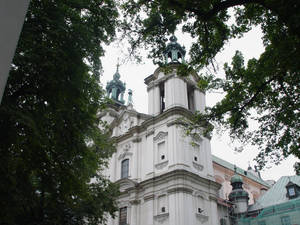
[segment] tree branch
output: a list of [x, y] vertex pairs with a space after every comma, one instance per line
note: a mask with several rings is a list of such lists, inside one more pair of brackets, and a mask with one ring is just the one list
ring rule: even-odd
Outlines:
[[173, 4], [174, 8], [185, 9], [196, 14], [197, 16], [206, 21], [221, 11], [234, 6], [242, 5], [252, 3], [256, 3], [265, 6], [262, 0], [230, 0], [219, 2], [213, 5], [212, 9], [208, 10], [207, 11], [200, 8], [199, 9], [199, 5], [204, 4], [198, 1], [191, 0], [188, 4], [184, 4], [179, 0], [172, 0], [170, 1], [171, 7]]

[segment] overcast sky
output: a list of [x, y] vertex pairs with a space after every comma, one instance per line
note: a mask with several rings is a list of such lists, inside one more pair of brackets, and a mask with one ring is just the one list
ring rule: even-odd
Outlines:
[[[119, 57], [120, 59], [120, 66], [119, 71], [121, 76], [121, 80], [126, 83], [126, 90], [125, 99], [127, 103], [127, 93], [128, 89], [133, 89], [133, 97], [134, 107], [138, 112], [147, 113], [148, 111], [148, 100], [146, 86], [143, 79], [152, 74], [157, 67], [150, 60], [145, 57], [142, 64], [136, 64], [132, 62], [123, 63], [125, 47], [120, 47], [119, 43], [114, 43], [105, 48], [106, 52], [105, 57], [102, 58], [103, 72], [101, 79], [101, 82], [105, 88], [107, 82], [113, 79], [113, 75], [116, 71], [116, 67]], [[258, 58], [264, 48], [262, 44], [260, 29], [255, 28], [240, 39], [231, 40], [225, 47], [223, 51], [216, 57], [217, 64], [219, 68], [218, 74], [220, 77], [224, 77], [223, 64], [226, 62], [230, 62], [237, 49], [242, 52], [246, 61], [253, 57]], [[247, 169], [249, 161], [252, 168], [255, 163], [253, 160], [257, 153], [257, 147], [253, 146], [244, 146], [244, 151], [240, 153], [233, 151], [234, 148], [238, 146], [230, 141], [228, 134], [217, 134], [215, 131], [211, 142], [212, 154], [213, 154], [238, 166], [244, 169]], [[293, 165], [296, 160], [292, 156], [277, 166], [273, 165], [272, 167], [261, 171], [262, 178], [266, 180], [278, 180], [281, 176], [294, 175]], [[188, 36], [178, 32], [174, 34], [178, 37], [178, 43], [185, 46], [188, 52], [191, 45], [191, 38]], [[206, 93], [206, 100], [207, 106], [212, 106], [222, 98], [222, 94], [218, 93]]]

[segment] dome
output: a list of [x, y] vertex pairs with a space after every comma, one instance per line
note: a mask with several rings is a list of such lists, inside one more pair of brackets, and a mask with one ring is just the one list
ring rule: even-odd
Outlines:
[[231, 184], [236, 183], [243, 183], [242, 177], [237, 174], [236, 174], [232, 176], [231, 179]]
[[164, 52], [166, 63], [167, 65], [168, 61], [168, 57], [169, 58], [171, 59], [171, 63], [179, 63], [179, 58], [183, 64], [185, 62], [184, 59], [186, 52], [185, 47], [183, 47], [179, 44], [177, 42], [177, 38], [173, 35], [172, 35], [169, 40], [171, 41], [168, 43]]
[[113, 76], [113, 80], [109, 81], [106, 86], [107, 96], [108, 97], [112, 99], [117, 103], [121, 105], [124, 105], [125, 102], [124, 99], [123, 99], [126, 88], [126, 84], [120, 80], [119, 65], [117, 65], [117, 69], [114, 75]]

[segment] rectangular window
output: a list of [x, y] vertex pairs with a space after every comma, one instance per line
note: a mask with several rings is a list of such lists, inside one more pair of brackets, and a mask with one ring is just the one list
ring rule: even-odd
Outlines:
[[187, 91], [188, 105], [188, 109], [192, 111], [195, 111], [195, 107], [194, 94], [194, 89], [193, 87], [188, 85], [187, 87]]
[[127, 223], [127, 207], [122, 207], [124, 208], [120, 208], [119, 215], [119, 225], [126, 225]]
[[159, 215], [161, 213], [166, 213], [167, 211], [167, 198], [166, 200], [167, 196], [165, 195], [161, 196], [159, 196], [158, 201], [158, 211]]
[[164, 84], [163, 82], [159, 84], [160, 98], [160, 112], [162, 113], [164, 111], [165, 107], [165, 91]]
[[290, 217], [288, 216], [284, 216], [282, 217], [281, 218], [281, 224], [284, 225], [291, 225]]
[[201, 214], [205, 212], [204, 204], [204, 200], [201, 196], [197, 196], [196, 199], [196, 212]]
[[129, 174], [129, 159], [126, 159], [122, 161], [121, 166], [121, 178], [127, 178]]
[[193, 142], [192, 148], [193, 146], [193, 154], [192, 156], [194, 161], [201, 163], [200, 162], [200, 146], [198, 144], [194, 143]]
[[289, 196], [293, 196], [292, 197], [296, 195], [294, 187], [290, 187], [288, 188]]
[[158, 162], [163, 161], [166, 159], [165, 152], [165, 142], [160, 142], [160, 144], [159, 142], [157, 146], [158, 152]]

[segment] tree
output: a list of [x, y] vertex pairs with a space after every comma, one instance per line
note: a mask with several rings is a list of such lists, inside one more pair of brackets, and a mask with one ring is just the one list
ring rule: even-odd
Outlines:
[[104, 93], [99, 83], [101, 66], [100, 57], [105, 53], [101, 45], [110, 43], [114, 37], [118, 14], [115, 2], [111, 0], [31, 0], [13, 62], [0, 110], [0, 126], [2, 131], [0, 139], [0, 189], [1, 201], [0, 224], [98, 224], [105, 221], [106, 212], [112, 215], [117, 210], [115, 200], [118, 195], [118, 187], [110, 182], [100, 173], [107, 164], [107, 159], [112, 155], [114, 148], [105, 130], [99, 130], [100, 122], [96, 114], [104, 107]]
[[[207, 109], [205, 114], [198, 114], [192, 120], [189, 128], [189, 132], [202, 125], [204, 121], [220, 124], [229, 129], [231, 137], [240, 139], [243, 143], [247, 142], [258, 146], [260, 150], [256, 160], [261, 168], [269, 161], [277, 163], [290, 154], [300, 158], [300, 124], [299, 120], [300, 114], [300, 65], [299, 61], [300, 53], [300, 24], [300, 2], [296, 0], [206, 0], [202, 1], [184, 0], [153, 0], [149, 1], [141, 0], [127, 0], [122, 2], [125, 18], [122, 26], [132, 46], [132, 53], [137, 54], [139, 47], [146, 46], [152, 49], [149, 56], [153, 58], [155, 63], [163, 65], [163, 56], [162, 52], [165, 47], [166, 36], [172, 34], [178, 26], [182, 26], [182, 31], [190, 34], [195, 40], [190, 50], [190, 59], [188, 63], [180, 66], [180, 74], [185, 75], [194, 68], [198, 71], [206, 66], [213, 64], [216, 54], [221, 51], [224, 45], [229, 39], [241, 37], [254, 26], [260, 26], [263, 34], [262, 38], [265, 48], [259, 59], [250, 59], [246, 68], [241, 52], [237, 52], [233, 59], [231, 68], [227, 63], [224, 67], [226, 78], [222, 80], [214, 74], [201, 75], [199, 79], [199, 87], [204, 91], [215, 89], [222, 89], [226, 94], [223, 100], [213, 107]], [[250, 116], [259, 123], [259, 130], [249, 130], [249, 120]], [[233, 18], [234, 22], [228, 20]]]

